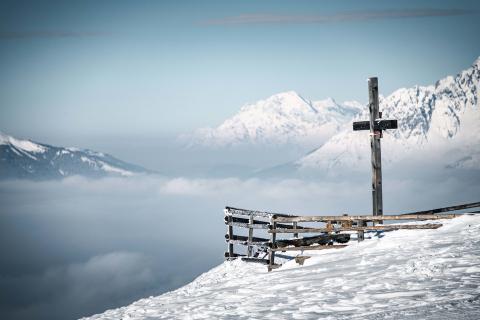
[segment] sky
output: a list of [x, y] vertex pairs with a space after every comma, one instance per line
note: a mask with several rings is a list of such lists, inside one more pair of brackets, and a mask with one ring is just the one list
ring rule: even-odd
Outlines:
[[175, 136], [201, 127], [218, 125], [244, 105], [286, 90], [295, 90], [308, 99], [316, 100], [331, 96], [338, 101], [355, 100], [367, 102], [366, 77], [378, 75], [381, 94], [387, 95], [397, 88], [431, 84], [449, 74], [454, 74], [468, 67], [480, 54], [480, 42], [476, 40], [480, 28], [479, 1], [384, 1], [274, 0], [252, 1], [235, 1], [1, 1], [0, 9], [0, 130], [10, 134], [52, 144], [108, 148], [111, 141], [121, 139], [135, 141], [143, 137], [154, 139]]

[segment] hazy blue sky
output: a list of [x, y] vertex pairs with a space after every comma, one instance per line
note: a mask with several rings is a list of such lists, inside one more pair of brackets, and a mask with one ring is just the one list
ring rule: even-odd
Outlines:
[[399, 87], [431, 83], [448, 74], [453, 74], [469, 66], [480, 53], [478, 1], [411, 1], [244, 0], [232, 1], [1, 1], [0, 9], [0, 131], [53, 143], [91, 145], [87, 141], [93, 137], [140, 136], [154, 137], [188, 131], [201, 126], [214, 125], [236, 112], [241, 105], [287, 90], [296, 90], [308, 99], [320, 99], [331, 96], [340, 101], [351, 99], [366, 101], [366, 77], [373, 75], [379, 76], [381, 93], [388, 94]]

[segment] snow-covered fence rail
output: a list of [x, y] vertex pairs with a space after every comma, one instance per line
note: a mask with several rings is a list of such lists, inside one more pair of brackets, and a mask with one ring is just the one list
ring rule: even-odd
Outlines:
[[[395, 215], [380, 215], [307, 216], [273, 213], [261, 211], [241, 209], [229, 207], [225, 207], [225, 223], [227, 227], [227, 233], [225, 237], [228, 244], [228, 251], [224, 255], [228, 259], [242, 258], [242, 260], [266, 263], [270, 270], [280, 265], [275, 264], [275, 257], [291, 259], [295, 257], [279, 254], [278, 252], [332, 249], [343, 248], [350, 239], [350, 235], [356, 233], [358, 241], [364, 240], [364, 232], [380, 232], [407, 229], [411, 230], [420, 229], [435, 229], [441, 227], [441, 223], [411, 224], [389, 224], [390, 222], [407, 221], [411, 220], [418, 221], [448, 219], [456, 218], [460, 214], [444, 214], [450, 212], [480, 207], [480, 202], [471, 203], [429, 210]], [[234, 253], [234, 244], [247, 246], [246, 254]], [[248, 229], [248, 236], [234, 234], [234, 227], [244, 228]], [[254, 237], [253, 233], [256, 228], [270, 235], [265, 238]], [[293, 234], [293, 238], [287, 239], [277, 239], [277, 234]], [[314, 236], [298, 238], [298, 234], [318, 233]], [[315, 226], [301, 226], [297, 223], [315, 223]], [[304, 258], [299, 260], [303, 263]]]

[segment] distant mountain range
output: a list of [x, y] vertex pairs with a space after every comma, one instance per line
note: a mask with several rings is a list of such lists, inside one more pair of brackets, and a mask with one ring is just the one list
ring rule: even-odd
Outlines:
[[151, 171], [136, 165], [130, 164], [115, 158], [110, 155], [86, 149], [70, 148], [58, 147], [26, 140], [18, 139], [0, 132], [0, 179], [14, 179], [19, 178], [37, 180], [57, 179], [69, 176], [78, 175], [90, 177], [123, 176], [131, 176], [139, 174], [151, 173]]
[[[193, 168], [197, 163], [195, 148], [206, 150], [219, 159], [209, 167], [202, 167], [203, 173], [211, 172], [223, 176], [307, 176], [318, 173], [364, 170], [369, 168], [370, 152], [368, 131], [352, 131], [352, 121], [369, 119], [367, 107], [355, 101], [340, 103], [331, 98], [319, 101], [309, 101], [293, 91], [289, 91], [243, 106], [238, 113], [215, 128], [203, 128], [180, 137], [181, 142], [190, 147]], [[480, 118], [479, 101], [480, 57], [468, 68], [455, 76], [450, 76], [438, 81], [433, 85], [399, 89], [386, 97], [380, 96], [380, 109], [385, 119], [398, 119], [399, 129], [384, 132], [382, 142], [382, 161], [386, 166], [405, 163], [413, 159], [420, 160], [445, 169], [459, 168], [480, 170]], [[152, 172], [144, 168], [121, 161], [109, 155], [89, 150], [57, 147], [0, 134], [0, 178], [51, 179], [74, 175], [82, 175], [91, 177], [116, 176], [127, 176]], [[258, 157], [271, 160], [262, 171], [247, 161]], [[234, 173], [227, 168], [237, 168]], [[275, 150], [271, 148], [280, 147], [284, 149]], [[254, 152], [243, 152], [252, 148]], [[295, 152], [288, 152], [296, 148]]]
[[[369, 119], [368, 108], [356, 101], [339, 104], [331, 98], [316, 102], [310, 101], [291, 91], [274, 95], [269, 98], [242, 107], [238, 113], [215, 128], [202, 128], [187, 136], [189, 145], [217, 148], [245, 145], [256, 146], [287, 145], [308, 147], [315, 146], [314, 150], [294, 161], [278, 165], [258, 172], [262, 175], [278, 175], [298, 173], [344, 171], [368, 168], [370, 159], [369, 133], [365, 131], [352, 131], [352, 121]], [[386, 131], [382, 140], [382, 159], [385, 164], [395, 164], [411, 158], [436, 160], [445, 168], [480, 169], [480, 118], [479, 101], [480, 57], [467, 69], [454, 76], [450, 76], [438, 81], [433, 85], [399, 89], [386, 97], [380, 96], [380, 107], [384, 119], [397, 119], [400, 127], [396, 130]]]
[[[407, 89], [399, 89], [387, 97], [380, 97], [380, 109], [383, 113], [383, 118], [397, 119], [400, 127], [396, 130], [386, 131], [382, 143], [382, 161], [389, 163], [396, 163], [413, 158], [435, 159], [447, 167], [454, 168], [480, 169], [480, 108], [479, 104], [480, 58], [478, 58], [471, 67], [454, 76], [449, 76], [429, 86], [417, 86]], [[370, 162], [370, 148], [368, 132], [354, 132], [351, 127], [333, 136], [323, 145], [313, 152], [293, 163], [297, 170], [318, 170], [350, 168], [354, 170]], [[354, 120], [369, 120], [368, 109], [356, 116]]]
[[197, 146], [218, 148], [232, 146], [261, 145], [283, 145], [290, 144], [309, 149], [319, 146], [334, 134], [340, 131], [355, 116], [361, 112], [364, 107], [358, 102], [346, 102], [339, 104], [331, 98], [319, 101], [311, 101], [304, 98], [295, 92], [291, 91], [277, 94], [263, 100], [243, 106], [237, 114], [226, 120], [216, 128], [201, 128], [190, 134], [182, 136], [181, 140], [189, 146]]

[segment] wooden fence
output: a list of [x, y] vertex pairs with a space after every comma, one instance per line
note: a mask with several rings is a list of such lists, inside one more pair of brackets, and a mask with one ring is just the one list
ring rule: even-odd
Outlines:
[[[480, 207], [480, 202], [471, 203], [429, 210], [402, 214], [375, 216], [371, 215], [315, 216], [303, 216], [242, 209], [230, 207], [226, 207], [224, 211], [227, 228], [226, 241], [228, 245], [228, 250], [225, 254], [225, 258], [229, 260], [239, 258], [246, 261], [263, 263], [267, 265], [269, 271], [282, 265], [275, 263], [275, 257], [285, 259], [294, 259], [301, 264], [309, 257], [300, 255], [294, 256], [287, 255], [280, 252], [333, 249], [344, 248], [351, 239], [351, 235], [356, 234], [357, 241], [363, 241], [365, 232], [383, 232], [404, 229], [435, 229], [441, 227], [441, 223], [411, 224], [395, 224], [390, 222], [417, 221], [451, 219], [460, 214], [446, 214], [444, 213]], [[246, 246], [246, 253], [234, 253], [234, 245]], [[234, 234], [234, 227], [246, 229], [246, 235]], [[266, 237], [254, 237], [254, 230], [262, 231]], [[278, 234], [286, 234], [292, 237], [284, 239], [277, 239]], [[298, 235], [308, 233], [317, 235], [307, 237]], [[299, 223], [308, 223], [313, 225], [299, 225]]]

